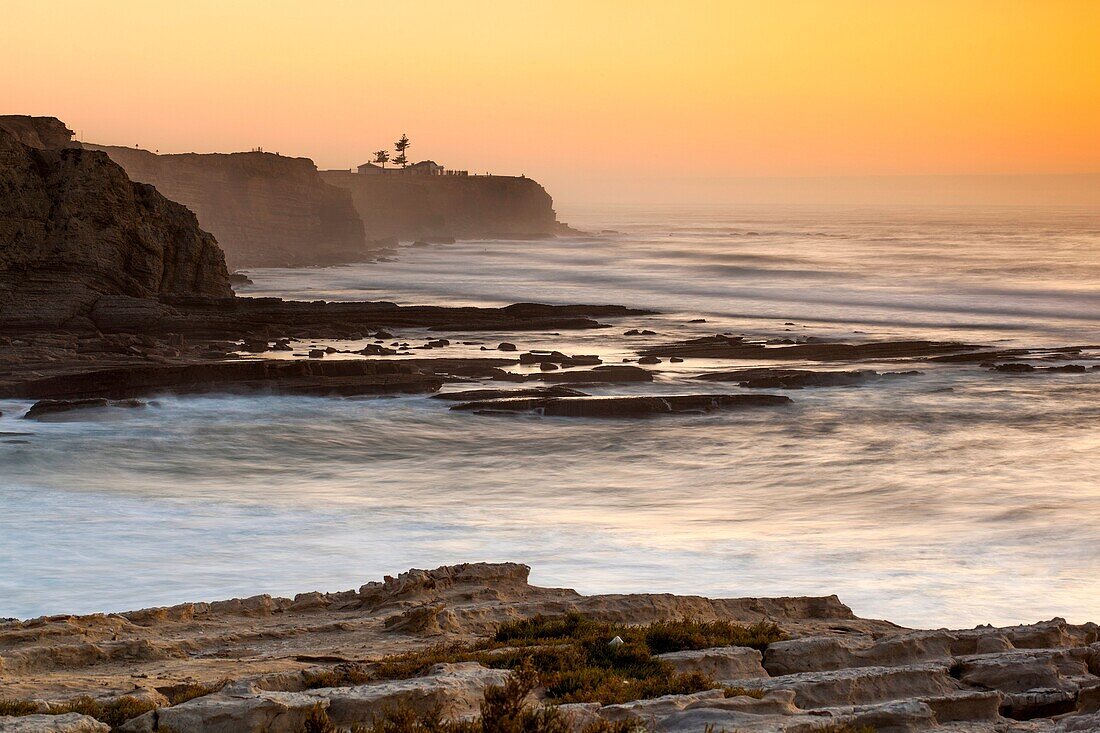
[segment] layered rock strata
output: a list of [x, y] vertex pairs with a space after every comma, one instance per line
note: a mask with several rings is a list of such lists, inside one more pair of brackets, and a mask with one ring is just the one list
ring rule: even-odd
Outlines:
[[[473, 642], [493, 635], [504, 621], [576, 613], [599, 622], [637, 624], [688, 618], [749, 624], [774, 621], [786, 638], [757, 648], [730, 646], [685, 650], [654, 657], [679, 674], [697, 673], [715, 681], [716, 689], [612, 704], [576, 703], [557, 707], [570, 729], [579, 731], [594, 721], [617, 721], [659, 732], [716, 730], [798, 733], [870, 727], [880, 733], [931, 731], [963, 733], [1064, 733], [1100, 730], [1100, 627], [1055, 619], [1033, 625], [911, 631], [886, 622], [858, 618], [835, 597], [712, 599], [661, 594], [583, 596], [570, 590], [531, 586], [525, 565], [480, 563], [411, 571], [339, 593], [303, 593], [292, 599], [267, 596], [86, 616], [57, 616], [0, 623], [0, 669], [6, 694], [48, 710], [50, 702], [85, 693], [106, 701], [124, 694], [162, 706], [126, 722], [123, 731], [298, 731], [319, 710], [340, 729], [371, 720], [393, 706], [455, 719], [475, 714], [485, 690], [505, 683], [510, 672], [471, 662], [442, 663], [415, 677], [339, 682], [346, 670], [395, 653]], [[25, 727], [49, 716], [0, 717], [0, 731], [55, 729]], [[169, 707], [165, 696], [196, 688], [199, 696]], [[92, 721], [58, 717], [58, 724], [87, 726], [70, 730], [103, 730]]]

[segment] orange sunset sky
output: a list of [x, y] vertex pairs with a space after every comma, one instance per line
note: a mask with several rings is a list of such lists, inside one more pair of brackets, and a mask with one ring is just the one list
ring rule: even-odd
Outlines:
[[503, 2], [242, 1], [64, 0], [53, 2], [2, 1], [0, 112], [59, 116], [90, 142], [132, 145], [168, 152], [264, 149], [313, 158], [321, 168], [351, 167], [406, 132], [413, 141], [412, 158], [432, 158], [450, 167], [534, 176], [559, 197], [594, 195], [602, 187], [741, 177], [1100, 172], [1100, 0], [838, 0], [690, 2], [601, 1]]

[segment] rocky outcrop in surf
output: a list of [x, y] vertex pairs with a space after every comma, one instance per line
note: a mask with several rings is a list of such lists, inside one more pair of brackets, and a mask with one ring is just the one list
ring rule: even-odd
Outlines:
[[550, 237], [562, 228], [557, 221], [552, 199], [542, 186], [530, 178], [506, 176], [452, 176], [401, 174], [366, 175], [343, 171], [324, 171], [321, 175], [325, 181], [348, 191], [363, 223], [369, 239], [498, 238]]
[[214, 237], [200, 229], [194, 215], [183, 206], [165, 198], [151, 186], [131, 181], [123, 170], [102, 152], [70, 147], [71, 131], [55, 118], [1, 118], [0, 123], [0, 323], [6, 329], [62, 329], [95, 330], [92, 312], [98, 300], [109, 295], [151, 300], [163, 295], [228, 297], [232, 295], [223, 255]]

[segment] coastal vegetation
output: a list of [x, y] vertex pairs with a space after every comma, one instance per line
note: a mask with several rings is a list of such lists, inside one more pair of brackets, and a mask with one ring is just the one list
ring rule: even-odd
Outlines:
[[[606, 623], [576, 612], [556, 616], [542, 615], [503, 624], [491, 639], [472, 644], [443, 645], [384, 658], [373, 669], [375, 679], [400, 679], [423, 675], [436, 664], [474, 661], [491, 668], [517, 670], [532, 669], [549, 702], [560, 703], [595, 702], [611, 704], [672, 694], [686, 694], [723, 687], [716, 681], [701, 673], [678, 673], [656, 654], [724, 646], [744, 646], [762, 650], [770, 643], [785, 638], [776, 624], [764, 622], [746, 626], [723, 621], [669, 620], [643, 625]], [[727, 694], [761, 696], [762, 692], [729, 688]], [[347, 675], [365, 674], [348, 669]]]

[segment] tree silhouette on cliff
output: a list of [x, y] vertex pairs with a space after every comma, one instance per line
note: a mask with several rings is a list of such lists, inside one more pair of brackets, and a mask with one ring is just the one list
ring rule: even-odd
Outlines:
[[376, 164], [380, 164], [383, 170], [386, 162], [390, 160], [390, 155], [388, 151], [383, 149], [374, 152], [374, 158], [372, 162]]
[[405, 151], [412, 146], [406, 134], [403, 134], [399, 140], [395, 142], [395, 150], [399, 154], [392, 159], [395, 164], [399, 164], [403, 167], [407, 166], [408, 158]]

